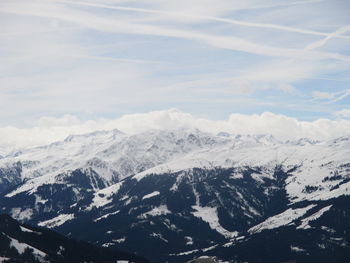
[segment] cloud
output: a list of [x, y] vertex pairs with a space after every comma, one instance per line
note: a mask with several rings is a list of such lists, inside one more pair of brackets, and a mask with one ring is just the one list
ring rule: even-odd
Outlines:
[[337, 94], [337, 97], [329, 102], [332, 103], [333, 103], [344, 99], [349, 96], [350, 96], [350, 89], [345, 90], [340, 92], [335, 93]]
[[[0, 126], [30, 127], [41, 116], [62, 116], [68, 113], [78, 122], [75, 126], [63, 125], [57, 128], [57, 134], [67, 134], [63, 128], [82, 125], [83, 121], [78, 118], [93, 119], [165, 108], [177, 107], [193, 113], [223, 118], [230, 112], [250, 113], [267, 111], [284, 112], [310, 120], [334, 111], [332, 103], [343, 103], [349, 94], [346, 76], [349, 71], [349, 52], [347, 28], [349, 17], [343, 4], [330, 1], [290, 1], [284, 2], [272, 0], [261, 1], [249, 0], [232, 4], [232, 0], [194, 0], [190, 3], [185, 0], [172, 1], [152, 0], [83, 0], [79, 1], [35, 0], [2, 0], [0, 4], [0, 23], [3, 27], [0, 36], [0, 81]], [[43, 121], [36, 126], [44, 131], [53, 119]], [[56, 138], [54, 134], [49, 132], [48, 138]], [[69, 132], [80, 132], [78, 128]]]
[[67, 127], [71, 126], [78, 125], [81, 123], [79, 119], [75, 116], [67, 114], [60, 118], [48, 117], [41, 117], [38, 121], [37, 123], [39, 128], [43, 128], [60, 127]]
[[314, 98], [319, 99], [332, 99], [336, 96], [335, 95], [334, 93], [327, 92], [317, 91], [313, 91], [312, 94]]
[[350, 25], [346, 25], [339, 28], [334, 32], [331, 33], [326, 36], [327, 37], [323, 39], [310, 44], [304, 48], [306, 49], [304, 50], [311, 50], [322, 47], [323, 46], [329, 41], [333, 38], [338, 37], [350, 31]]
[[342, 118], [349, 118], [350, 120], [350, 109], [342, 109], [344, 110], [337, 111], [333, 114], [336, 116]]
[[[9, 150], [14, 148], [29, 147], [48, 144], [55, 141], [62, 140], [72, 134], [81, 134], [101, 130], [107, 130], [118, 129], [128, 134], [135, 134], [144, 132], [155, 129], [167, 129], [190, 128], [202, 130], [202, 131], [216, 134], [222, 131], [234, 134], [270, 134], [281, 140], [290, 140], [307, 137], [312, 139], [325, 140], [350, 134], [350, 120], [341, 120], [319, 119], [311, 122], [301, 121], [284, 115], [267, 112], [260, 114], [247, 115], [241, 114], [231, 114], [227, 120], [214, 120], [196, 117], [190, 114], [174, 109], [162, 111], [125, 115], [117, 119], [102, 119], [83, 121], [72, 115], [65, 115], [61, 118], [45, 117], [41, 118], [38, 122], [38, 126], [26, 129], [13, 127], [4, 127], [0, 128], [0, 148]], [[344, 110], [337, 113], [338, 115], [349, 116], [350, 110]]]
[[81, 11], [74, 11], [73, 9], [61, 8], [54, 6], [39, 5], [35, 7], [29, 6], [24, 9], [22, 5], [10, 4], [6, 4], [0, 7], [0, 12], [23, 15], [27, 15], [60, 19], [60, 20], [76, 24], [83, 27], [104, 32], [140, 35], [163, 36], [173, 38], [180, 38], [190, 40], [199, 41], [211, 46], [222, 49], [241, 51], [257, 55], [276, 57], [297, 58], [301, 58], [309, 60], [318, 60], [331, 59], [350, 62], [349, 56], [336, 53], [316, 51], [309, 49], [303, 49], [276, 47], [253, 42], [241, 37], [216, 35], [205, 33], [199, 31], [179, 29], [174, 29], [162, 26], [158, 26], [145, 24], [132, 23], [127, 20], [117, 19], [110, 17], [103, 17]]
[[297, 89], [291, 85], [286, 83], [281, 83], [278, 85], [278, 89], [290, 94], [294, 94], [298, 93]]
[[344, 90], [335, 92], [330, 92], [316, 91], [312, 92], [314, 99], [321, 99], [328, 100], [327, 104], [328, 103], [333, 103], [344, 99], [349, 96], [350, 96], [350, 89], [348, 89]]
[[[206, 20], [232, 24], [249, 27], [273, 29], [283, 31], [321, 36], [327, 36], [326, 40], [322, 40], [322, 42], [327, 42], [331, 38], [339, 38], [350, 39], [350, 37], [342, 35], [348, 31], [348, 29], [342, 28], [333, 33], [327, 33], [316, 31], [285, 26], [268, 23], [255, 23], [225, 18], [201, 15], [197, 14], [213, 13], [213, 7], [219, 7], [218, 10], [221, 14], [223, 10], [223, 6], [218, 5], [216, 1], [207, 1], [210, 3], [203, 3], [203, 1], [196, 5], [191, 2], [191, 6], [196, 8], [193, 10], [189, 9], [188, 3], [179, 4], [179, 1], [176, 1], [176, 5], [172, 5], [166, 9], [174, 10], [174, 7], [183, 7], [178, 12], [174, 12], [159, 10], [140, 8], [110, 5], [91, 3], [87, 2], [58, 0], [57, 2], [62, 3], [102, 8], [116, 10], [128, 11], [144, 13], [159, 14], [181, 18], [190, 18], [201, 21]], [[237, 6], [230, 3], [225, 5], [224, 6], [226, 11], [234, 6], [234, 10], [241, 10], [255, 8], [266, 8], [266, 6], [255, 6], [249, 5]], [[183, 20], [179, 19], [177, 20], [180, 22]], [[201, 10], [197, 10], [199, 6]]]

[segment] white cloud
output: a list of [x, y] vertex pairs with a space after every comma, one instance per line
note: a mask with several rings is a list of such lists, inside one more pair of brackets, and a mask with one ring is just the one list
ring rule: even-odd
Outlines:
[[327, 92], [317, 91], [313, 91], [312, 94], [314, 98], [319, 99], [332, 99], [336, 96], [335, 95], [334, 93]]
[[330, 92], [316, 91], [312, 92], [314, 99], [323, 99], [328, 101], [328, 103], [333, 103], [344, 99], [350, 95], [350, 89], [348, 89], [344, 90], [335, 92]]
[[296, 94], [298, 92], [296, 88], [289, 84], [285, 83], [281, 83], [278, 85], [278, 89], [279, 89], [287, 93], [294, 94]]
[[[196, 1], [192, 1], [190, 6], [187, 1], [155, 1], [160, 9], [151, 9], [139, 8], [120, 6], [100, 4], [78, 1], [74, 1], [57, 0], [57, 2], [70, 4], [117, 10], [164, 15], [169, 19], [169, 16], [177, 17], [176, 21], [181, 23], [185, 22], [189, 22], [188, 18], [195, 20], [203, 21], [204, 20], [213, 21], [249, 27], [273, 29], [283, 31], [314, 35], [325, 36], [327, 40], [322, 40], [322, 42], [326, 42], [332, 38], [339, 38], [350, 39], [350, 37], [342, 35], [349, 29], [342, 28], [333, 33], [329, 33], [278, 25], [279, 24], [263, 23], [255, 23], [231, 19], [211, 16], [215, 14], [220, 15], [234, 11], [240, 10], [262, 8], [266, 8], [266, 6], [262, 6], [257, 3], [246, 1], [232, 5], [232, 1], [221, 1], [218, 5], [218, 2], [214, 0], [202, 1], [204, 0]], [[273, 6], [271, 7], [278, 6], [278, 4]], [[171, 11], [165, 11], [167, 10], [173, 10]]]
[[331, 33], [323, 39], [310, 44], [304, 48], [307, 50], [311, 50], [322, 47], [323, 46], [329, 41], [333, 38], [340, 36], [350, 31], [350, 25], [346, 25], [339, 28], [334, 32]]
[[336, 116], [342, 118], [350, 118], [350, 109], [344, 109], [339, 111], [338, 111], [333, 114]]
[[[286, 1], [268, 0], [264, 1], [200, 0], [187, 1], [139, 0], [86, 0], [82, 1], [34, 0], [1, 0], [0, 5], [0, 23], [3, 27], [0, 33], [1, 80], [0, 93], [0, 124], [27, 127], [42, 115], [59, 116], [70, 113], [80, 116], [119, 116], [124, 113], [174, 107], [179, 107], [196, 113], [223, 117], [229, 111], [244, 112], [289, 110], [308, 119], [335, 111], [331, 104], [344, 99], [350, 94], [349, 90], [345, 90], [349, 65], [348, 25], [349, 17], [342, 5], [331, 1]], [[29, 145], [60, 139], [68, 134], [93, 130], [96, 122], [100, 125], [102, 121], [93, 121], [88, 124], [73, 116], [61, 119], [43, 118], [30, 137]], [[337, 86], [339, 81], [330, 83], [329, 88], [319, 81], [339, 80], [343, 78], [341, 85]], [[11, 145], [16, 144], [13, 137], [6, 137]], [[23, 134], [23, 130], [13, 129], [14, 134]], [[323, 110], [315, 109], [321, 103]]]
[[[319, 119], [311, 122], [301, 121], [284, 115], [267, 112], [260, 114], [247, 115], [241, 114], [233, 114], [226, 120], [213, 120], [195, 117], [190, 114], [174, 109], [163, 111], [156, 111], [145, 113], [126, 115], [114, 120], [101, 119], [97, 120], [81, 121], [71, 115], [66, 115], [60, 118], [45, 117], [40, 119], [37, 127], [23, 129], [12, 127], [4, 127], [0, 128], [0, 147], [9, 149], [34, 146], [47, 144], [55, 141], [62, 140], [69, 135], [74, 134], [81, 134], [91, 132], [98, 130], [105, 130], [118, 129], [128, 134], [134, 134], [144, 132], [151, 129], [166, 129], [189, 128], [196, 128], [206, 132], [215, 133], [223, 131], [235, 134], [270, 134], [281, 140], [296, 139], [304, 137], [321, 140], [325, 140], [349, 134], [350, 126], [350, 120], [341, 120]], [[344, 116], [350, 112], [346, 110], [339, 113]]]
[[40, 128], [44, 128], [59, 127], [67, 127], [71, 126], [78, 125], [81, 123], [79, 119], [75, 116], [67, 114], [60, 118], [48, 117], [41, 117], [38, 121], [38, 123], [37, 123]]
[[269, 46], [253, 42], [241, 37], [229, 36], [215, 35], [192, 30], [174, 29], [168, 27], [143, 24], [132, 23], [126, 19], [122, 19], [118, 18], [97, 16], [89, 13], [67, 8], [62, 8], [57, 5], [29, 5], [26, 7], [21, 4], [7, 3], [0, 7], [1, 12], [13, 14], [37, 16], [42, 17], [59, 19], [68, 22], [87, 28], [104, 32], [143, 35], [160, 36], [198, 41], [217, 48], [247, 52], [252, 54], [275, 57], [300, 58], [311, 60], [317, 60], [332, 59], [349, 62], [350, 58], [349, 56], [336, 53], [316, 51], [311, 51], [311, 49], [300, 49]]
[[350, 96], [350, 89], [349, 89], [339, 92], [336, 93], [338, 96], [334, 99], [329, 103], [333, 103], [344, 99], [349, 96]]

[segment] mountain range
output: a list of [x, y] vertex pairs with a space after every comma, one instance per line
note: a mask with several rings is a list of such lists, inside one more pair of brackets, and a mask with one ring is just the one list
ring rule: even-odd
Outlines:
[[52, 229], [64, 235], [90, 242], [97, 246], [125, 251], [146, 257], [153, 262], [183, 262], [206, 256], [221, 262], [347, 262], [350, 257], [350, 135], [326, 141], [319, 141], [303, 138], [293, 141], [280, 141], [270, 135], [236, 135], [223, 132], [212, 134], [195, 129], [184, 129], [152, 130], [131, 135], [116, 130], [69, 136], [65, 140], [39, 147], [19, 150], [0, 157], [0, 203], [1, 211], [24, 223]]

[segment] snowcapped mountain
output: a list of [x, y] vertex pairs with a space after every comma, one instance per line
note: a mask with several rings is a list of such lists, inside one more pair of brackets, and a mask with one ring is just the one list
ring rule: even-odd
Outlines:
[[103, 186], [115, 183], [126, 177], [167, 162], [188, 153], [201, 149], [224, 143], [225, 139], [212, 137], [195, 130], [191, 131], [182, 129], [175, 131], [152, 131], [130, 136], [124, 134], [117, 130], [107, 132], [103, 131], [82, 135], [69, 136], [64, 141], [53, 143], [47, 146], [20, 151], [6, 157], [0, 160], [0, 164], [1, 170], [14, 169], [14, 165], [20, 164], [20, 177], [24, 180], [28, 181], [27, 185], [35, 186], [52, 181], [56, 181], [56, 176], [60, 174], [79, 169], [91, 170], [97, 173], [99, 177], [103, 182]]
[[[269, 135], [231, 135], [226, 133], [210, 134], [194, 129], [177, 129], [173, 130], [153, 130], [132, 135], [125, 134], [117, 130], [70, 136], [63, 141], [40, 147], [23, 150], [0, 159], [0, 203], [3, 212], [8, 213], [18, 220], [55, 229], [61, 233], [89, 241], [98, 245], [137, 253], [156, 261], [180, 262], [205, 255], [214, 256], [218, 259], [233, 262], [281, 262], [292, 260], [303, 262], [341, 262], [350, 255], [349, 239], [350, 199], [350, 136], [320, 142], [307, 139], [281, 142]], [[278, 252], [272, 255], [265, 252], [276, 248]], [[253, 249], [257, 250], [255, 255], [246, 252]], [[281, 238], [282, 242], [276, 242], [275, 237]], [[151, 252], [156, 248], [158, 253]]]

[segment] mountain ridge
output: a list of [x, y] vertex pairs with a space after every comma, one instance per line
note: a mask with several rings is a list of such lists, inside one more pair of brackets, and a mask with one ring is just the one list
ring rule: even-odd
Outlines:
[[[215, 135], [191, 129], [155, 130], [134, 135], [127, 135], [116, 132], [93, 133], [86, 136], [79, 136], [45, 148], [0, 160], [0, 171], [9, 177], [23, 179], [21, 183], [15, 182], [11, 187], [4, 190], [0, 201], [3, 211], [24, 222], [49, 227], [66, 235], [77, 236], [95, 244], [141, 254], [155, 261], [183, 262], [205, 254], [213, 256], [220, 255], [219, 259], [234, 262], [244, 261], [247, 255], [243, 255], [236, 249], [243, 246], [248, 248], [262, 236], [268, 236], [280, 229], [291, 237], [289, 241], [283, 244], [283, 249], [288, 251], [286, 260], [296, 258], [298, 244], [292, 237], [304, 232], [316, 239], [323, 235], [328, 238], [322, 246], [326, 244], [336, 251], [347, 254], [349, 239], [340, 231], [348, 231], [343, 222], [341, 228], [330, 225], [331, 219], [322, 226], [318, 223], [330, 214], [337, 214], [339, 209], [343, 211], [343, 221], [348, 215], [348, 210], [340, 204], [350, 196], [350, 143], [349, 136], [322, 142], [303, 139], [297, 141], [281, 142], [268, 135], [258, 135], [242, 136], [226, 134]], [[152, 247], [159, 247], [159, 255], [150, 254]], [[240, 255], [240, 259], [229, 258], [233, 250]], [[322, 248], [316, 246], [308, 248], [315, 253]], [[335, 243], [330, 238], [342, 239]], [[323, 226], [336, 232], [327, 232]], [[308, 259], [306, 253], [300, 258]], [[43, 174], [35, 174], [36, 169]], [[272, 240], [273, 246], [279, 246]], [[21, 169], [14, 169], [17, 164]], [[284, 255], [279, 255], [279, 261]]]
[[144, 263], [148, 262], [144, 258], [123, 252], [110, 250], [105, 248], [99, 248], [85, 242], [73, 240], [47, 229], [35, 227], [25, 224], [21, 224], [6, 214], [0, 214], [0, 256], [1, 262], [53, 262], [57, 263], [64, 262], [94, 262], [98, 263], [103, 262], [115, 262], [118, 260], [124, 260]]

